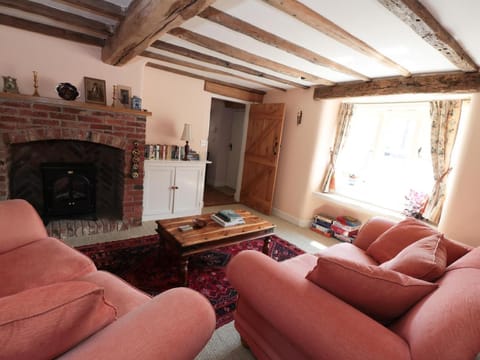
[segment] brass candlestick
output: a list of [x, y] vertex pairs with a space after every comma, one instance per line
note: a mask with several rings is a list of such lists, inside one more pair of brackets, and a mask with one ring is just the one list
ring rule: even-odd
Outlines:
[[38, 73], [37, 71], [33, 71], [33, 78], [34, 94], [33, 92], [32, 96], [40, 96], [38, 90]]
[[112, 107], [115, 107], [116, 97], [116, 85], [113, 85], [112, 103]]

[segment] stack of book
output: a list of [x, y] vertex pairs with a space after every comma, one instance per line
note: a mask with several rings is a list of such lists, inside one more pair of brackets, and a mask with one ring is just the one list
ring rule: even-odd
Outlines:
[[361, 222], [359, 220], [349, 216], [338, 216], [331, 226], [331, 230], [333, 231], [333, 236], [337, 239], [343, 241], [352, 243], [355, 239], [361, 226]]
[[333, 233], [332, 229], [331, 231], [331, 226], [334, 220], [333, 218], [324, 215], [320, 215], [318, 214], [314, 216], [311, 227], [311, 230], [321, 234], [327, 237], [331, 237]]
[[222, 226], [225, 227], [233, 226], [238, 225], [245, 224], [245, 221], [243, 217], [233, 210], [223, 210], [211, 215], [212, 220], [213, 220]]

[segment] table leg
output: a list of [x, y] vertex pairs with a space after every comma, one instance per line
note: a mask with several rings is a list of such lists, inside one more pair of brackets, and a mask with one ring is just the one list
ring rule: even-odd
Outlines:
[[183, 285], [187, 287], [188, 287], [188, 268], [189, 258], [187, 257], [183, 258], [183, 256], [180, 261], [180, 267], [181, 277], [183, 280]]
[[262, 252], [267, 255], [269, 255], [269, 246], [271, 242], [271, 236], [267, 236], [262, 240], [264, 240], [263, 249], [262, 247]]

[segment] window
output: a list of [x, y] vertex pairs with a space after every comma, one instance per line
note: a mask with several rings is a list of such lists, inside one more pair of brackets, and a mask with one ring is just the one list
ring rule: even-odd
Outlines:
[[430, 106], [428, 102], [418, 102], [414, 103], [380, 104], [355, 104], [349, 128], [343, 147], [340, 151], [336, 162], [335, 181], [336, 193], [345, 196], [392, 210], [401, 212], [405, 209], [406, 197], [412, 190], [421, 194], [430, 194], [434, 184], [433, 172], [431, 163], [430, 146], [430, 135], [431, 121], [429, 112]]

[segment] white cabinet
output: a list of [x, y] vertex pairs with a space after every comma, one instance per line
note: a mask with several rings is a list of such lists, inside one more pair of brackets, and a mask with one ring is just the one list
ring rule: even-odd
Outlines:
[[143, 203], [143, 213], [142, 220], [145, 221], [193, 215], [200, 214], [203, 206], [203, 201], [205, 170], [206, 161], [177, 161], [155, 160], [145, 160], [144, 194]]

